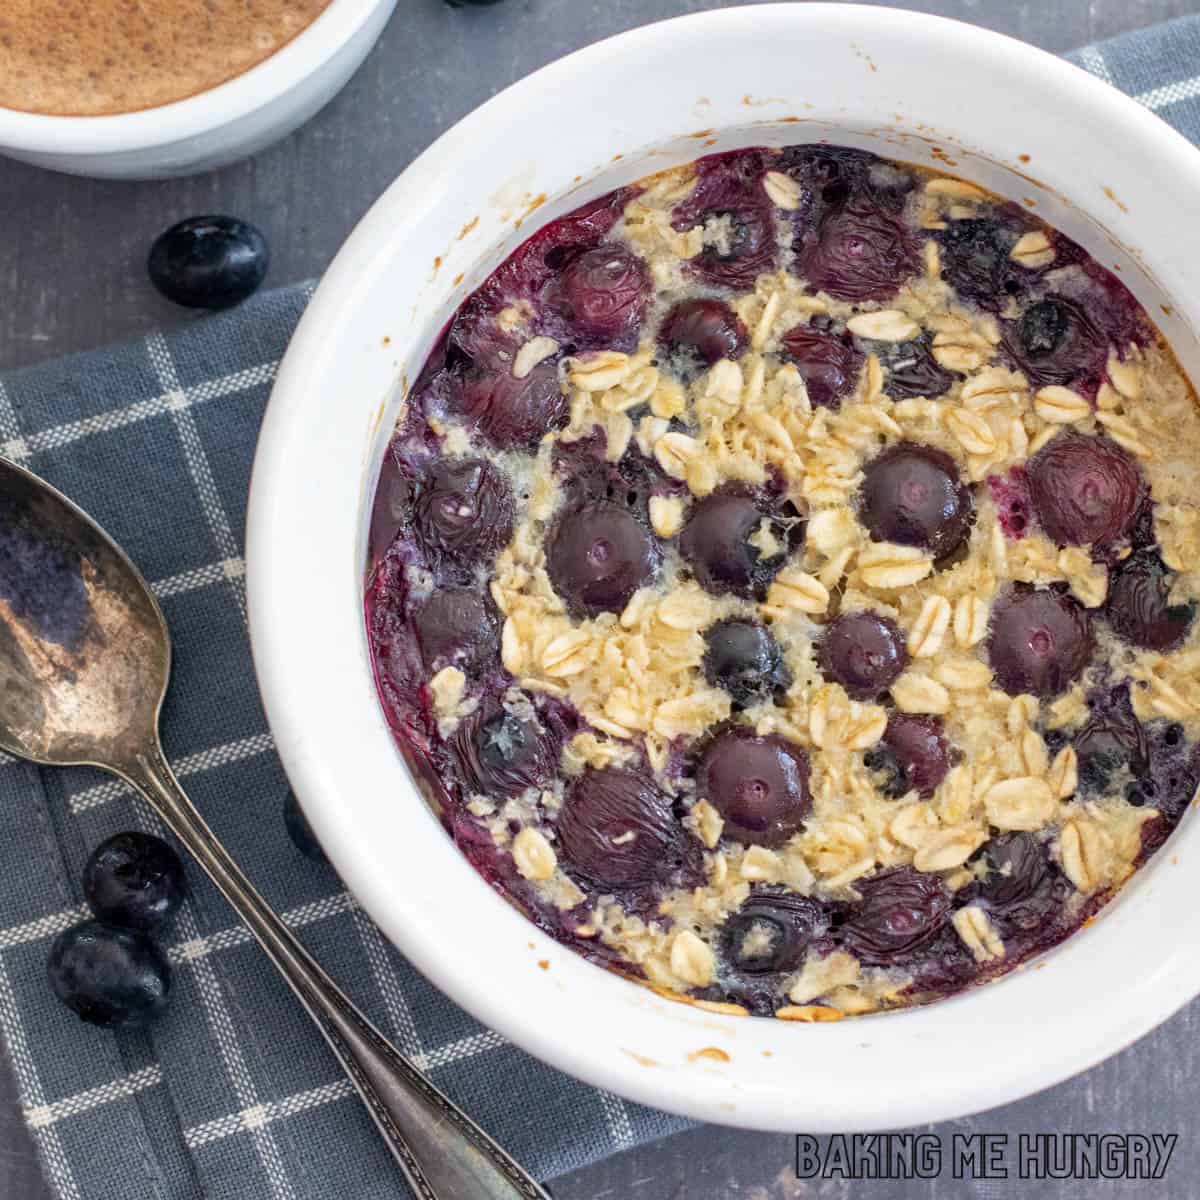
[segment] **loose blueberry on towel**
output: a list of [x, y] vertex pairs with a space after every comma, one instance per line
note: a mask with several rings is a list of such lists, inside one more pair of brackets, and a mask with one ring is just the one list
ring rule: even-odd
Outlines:
[[215, 310], [227, 308], [242, 302], [256, 291], [266, 276], [270, 255], [266, 239], [255, 226], [235, 218], [224, 216], [201, 216], [187, 219], [169, 228], [153, 244], [147, 263], [152, 284], [168, 299], [182, 306]]
[[186, 888], [183, 865], [175, 851], [162, 838], [132, 830], [114, 835], [97, 846], [85, 864], [83, 875], [83, 892], [97, 918], [110, 924], [146, 932], [162, 927], [170, 920], [182, 902]]
[[84, 1021], [106, 1028], [129, 1028], [144, 1025], [161, 1013], [170, 998], [171, 974], [167, 959], [157, 945], [144, 934], [89, 920], [62, 932], [53, 943], [47, 965], [48, 980], [55, 995]]

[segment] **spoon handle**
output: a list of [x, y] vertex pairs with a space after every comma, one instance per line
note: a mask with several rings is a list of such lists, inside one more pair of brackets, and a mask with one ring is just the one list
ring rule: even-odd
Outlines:
[[159, 746], [119, 768], [118, 772], [154, 806], [172, 833], [186, 846], [248, 927], [319, 1028], [358, 1091], [418, 1200], [549, 1200], [548, 1193], [383, 1037], [332, 981], [244, 876], [193, 806], [173, 774]]

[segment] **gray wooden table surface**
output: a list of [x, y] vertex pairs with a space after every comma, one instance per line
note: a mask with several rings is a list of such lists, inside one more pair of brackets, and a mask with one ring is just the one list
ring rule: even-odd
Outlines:
[[[157, 298], [145, 282], [143, 261], [152, 238], [169, 223], [197, 212], [232, 212], [261, 224], [274, 248], [271, 283], [282, 284], [318, 274], [376, 195], [435, 136], [502, 86], [572, 49], [652, 19], [719, 6], [719, 0], [509, 0], [493, 8], [453, 11], [440, 0], [401, 0], [396, 16], [370, 60], [341, 96], [305, 129], [253, 161], [190, 180], [153, 184], [98, 183], [60, 177], [0, 161], [0, 368], [25, 365], [191, 319]], [[845, 1200], [931, 1200], [1004, 1197], [1193, 1200], [1200, 1195], [1200, 1005], [1199, 1001], [1136, 1045], [1085, 1075], [1028, 1100], [938, 1130], [998, 1132], [1167, 1132], [1181, 1135], [1170, 1171], [1162, 1183], [1096, 1182], [959, 1183], [948, 1176], [931, 1182], [798, 1184], [790, 1174], [791, 1138], [702, 1128], [619, 1156], [553, 1182], [556, 1200]], [[1200, 0], [892, 0], [903, 7], [967, 20], [1058, 51], [1180, 15], [1200, 12]], [[34, 1154], [19, 1116], [7, 1065], [0, 1062], [0, 1200], [47, 1200]], [[1080, 1006], [1104, 1000], [1081, 995]]]

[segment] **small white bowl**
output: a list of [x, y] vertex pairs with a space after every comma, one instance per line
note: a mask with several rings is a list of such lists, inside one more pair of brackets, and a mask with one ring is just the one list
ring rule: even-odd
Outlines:
[[177, 102], [137, 112], [107, 116], [77, 117], [37, 115], [0, 107], [0, 154], [60, 172], [97, 178], [148, 179], [180, 176], [217, 168], [256, 153], [287, 135], [314, 115], [340, 91], [375, 44], [395, 6], [397, 0], [333, 0], [325, 11], [292, 41], [258, 65], [215, 88]]
[[558, 61], [494, 98], [446, 134], [387, 191], [342, 250], [308, 310], [282, 366], [262, 432], [249, 509], [250, 620], [257, 670], [278, 748], [317, 834], [346, 883], [391, 939], [438, 986], [488, 1025], [562, 1070], [636, 1100], [708, 1121], [779, 1130], [874, 1130], [948, 1119], [1017, 1099], [1089, 1067], [1142, 1035], [1200, 992], [1200, 946], [1179, 932], [1179, 917], [1200, 905], [1200, 826], [1193, 815], [1098, 920], [1045, 958], [999, 982], [928, 1007], [816, 1026], [717, 1015], [668, 1001], [596, 967], [541, 934], [478, 878], [422, 802], [385, 724], [373, 688], [362, 616], [366, 522], [383, 449], [402, 395], [448, 315], [495, 264], [537, 225], [622, 182], [716, 149], [830, 139], [955, 172], [1029, 206], [1119, 272], [1166, 333], [1194, 380], [1200, 363], [1200, 229], [1190, 216], [1200, 205], [1200, 152], [1135, 103], [1060, 59], [974, 27], [894, 10], [817, 3], [720, 10], [636, 30]]

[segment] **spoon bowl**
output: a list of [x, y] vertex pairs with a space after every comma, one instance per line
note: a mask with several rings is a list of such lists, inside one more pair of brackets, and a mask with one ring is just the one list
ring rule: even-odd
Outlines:
[[171, 648], [166, 620], [145, 580], [118, 546], [75, 504], [29, 471], [0, 458], [0, 749], [45, 765], [92, 765], [116, 773], [144, 796], [241, 917], [316, 1024], [353, 1083], [418, 1200], [546, 1200], [546, 1192], [373, 1027], [314, 960], [242, 873], [185, 795], [164, 756], [158, 734], [158, 717], [169, 679]]
[[143, 577], [116, 544], [65, 496], [19, 466], [0, 459], [0, 748], [45, 765], [93, 765], [105, 767], [126, 763], [153, 737], [170, 672], [170, 641], [164, 617]]

